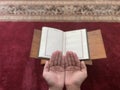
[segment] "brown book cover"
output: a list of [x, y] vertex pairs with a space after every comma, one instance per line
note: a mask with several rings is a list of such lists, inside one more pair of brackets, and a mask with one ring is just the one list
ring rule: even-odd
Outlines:
[[[88, 36], [88, 40], [89, 50], [90, 56], [90, 60], [84, 62], [87, 63], [85, 64], [92, 65], [92, 60], [98, 60], [96, 59], [106, 58], [106, 54], [103, 41], [102, 37], [101, 30], [92, 30], [94, 31], [87, 32]], [[41, 35], [41, 30], [39, 30], [35, 29], [34, 31], [32, 43], [30, 55], [30, 57], [34, 58], [38, 58], [39, 49], [40, 45]], [[41, 63], [40, 61], [41, 64], [45, 64], [46, 59], [41, 59]]]

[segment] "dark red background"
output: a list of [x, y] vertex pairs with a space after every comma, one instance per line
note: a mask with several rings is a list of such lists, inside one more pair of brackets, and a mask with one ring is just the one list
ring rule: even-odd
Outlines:
[[107, 55], [107, 59], [103, 59], [97, 60], [93, 62], [93, 66], [87, 66], [88, 68], [88, 77], [82, 86], [82, 90], [120, 90], [120, 40], [120, 23], [105, 23], [101, 22], [101, 23], [96, 22], [92, 23], [86, 22], [77, 23], [53, 22], [46, 23], [40, 22], [0, 22], [0, 90], [48, 90], [48, 87], [42, 76], [43, 65], [42, 67], [40, 64], [40, 60], [36, 59], [29, 58], [31, 45], [34, 29], [41, 29], [42, 26], [47, 26], [56, 28], [61, 29], [65, 31], [68, 30], [72, 30], [76, 29], [85, 28], [89, 31], [91, 31], [97, 29], [101, 29], [102, 34], [104, 42]]

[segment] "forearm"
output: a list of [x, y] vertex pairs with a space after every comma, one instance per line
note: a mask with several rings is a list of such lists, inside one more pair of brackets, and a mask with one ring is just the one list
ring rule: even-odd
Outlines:
[[66, 86], [66, 90], [81, 90], [79, 86], [69, 85], [70, 86]]

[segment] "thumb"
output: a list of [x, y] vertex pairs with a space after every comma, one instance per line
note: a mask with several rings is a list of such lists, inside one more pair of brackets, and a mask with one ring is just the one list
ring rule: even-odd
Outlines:
[[49, 63], [50, 62], [46, 61], [43, 72], [48, 72], [49, 70]]
[[84, 61], [81, 61], [81, 70], [86, 70], [87, 68]]

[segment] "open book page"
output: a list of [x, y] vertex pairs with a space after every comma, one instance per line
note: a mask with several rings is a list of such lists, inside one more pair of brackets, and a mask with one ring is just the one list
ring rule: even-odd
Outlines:
[[68, 51], [72, 51], [76, 53], [77, 54], [79, 59], [89, 59], [88, 47], [87, 40], [86, 29], [83, 29], [79, 30], [69, 31], [65, 32], [66, 41], [65, 42], [65, 46], [66, 48], [64, 52]]
[[43, 27], [42, 30], [41, 42], [39, 50], [39, 57], [50, 58], [53, 52], [57, 50], [58, 50], [62, 51], [63, 47], [63, 42], [62, 44], [63, 40], [63, 31], [56, 29], [47, 27]]

